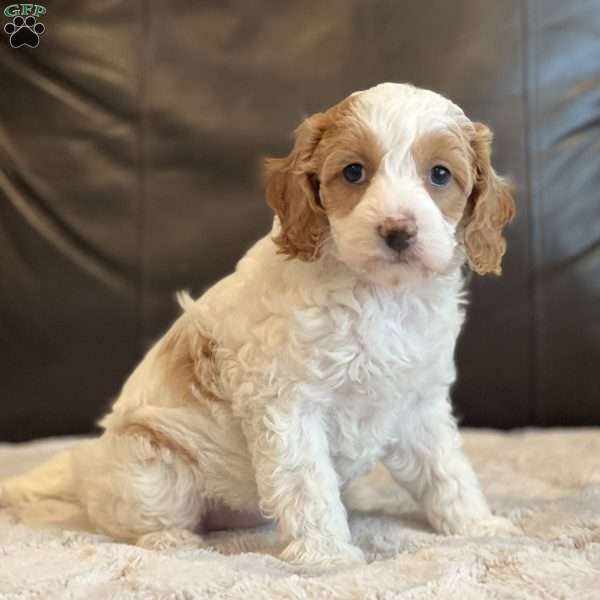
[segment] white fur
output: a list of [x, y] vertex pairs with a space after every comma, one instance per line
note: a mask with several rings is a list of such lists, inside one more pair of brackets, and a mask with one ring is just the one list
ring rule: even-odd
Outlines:
[[[66, 488], [77, 495], [97, 528], [119, 538], [157, 546], [180, 538], [189, 542], [189, 535], [176, 535], [178, 530], [193, 530], [212, 508], [222, 503], [237, 511], [258, 511], [277, 521], [287, 545], [281, 556], [293, 562], [321, 565], [362, 559], [360, 550], [352, 545], [340, 489], [379, 460], [384, 462], [393, 474], [422, 504], [433, 527], [440, 532], [462, 534], [510, 529], [510, 524], [491, 516], [472, 469], [464, 458], [449, 401], [449, 389], [455, 379], [454, 346], [464, 318], [463, 280], [459, 266], [451, 262], [455, 247], [453, 231], [410, 179], [388, 171], [375, 181], [370, 199], [333, 225], [335, 234], [319, 260], [307, 263], [279, 256], [270, 235], [257, 242], [239, 263], [234, 273], [217, 283], [196, 301], [182, 294], [183, 314], [134, 371], [109, 415], [101, 422], [106, 431], [99, 439], [83, 444], [62, 461]], [[397, 100], [390, 99], [389, 88], [365, 92], [365, 118], [386, 143], [412, 135], [424, 118], [443, 120], [456, 108], [439, 96], [404, 86], [395, 88]], [[372, 258], [374, 251], [366, 223], [403, 211], [416, 213], [420, 230], [425, 232], [421, 257], [425, 270], [410, 272], [386, 263], [384, 254], [374, 277], [360, 276], [361, 252]], [[215, 340], [218, 378], [211, 392], [221, 400], [205, 397], [198, 386], [178, 384], [163, 362], [162, 347], [173, 335], [192, 344], [201, 336]], [[18, 503], [43, 494], [35, 477], [27, 476], [7, 481], [2, 488], [4, 502]], [[124, 431], [131, 424], [141, 424], [173, 443], [162, 446]], [[399, 110], [397, 103], [403, 89], [407, 97]], [[403, 191], [391, 202], [390, 189]]]

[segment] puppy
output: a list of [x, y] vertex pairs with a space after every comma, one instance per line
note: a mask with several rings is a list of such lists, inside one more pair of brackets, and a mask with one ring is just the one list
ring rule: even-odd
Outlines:
[[277, 521], [285, 544], [281, 557], [296, 564], [321, 566], [363, 560], [361, 551], [351, 543], [346, 510], [340, 494], [345, 485], [380, 460], [422, 506], [432, 527], [441, 533], [470, 535], [513, 531], [511, 523], [490, 513], [473, 471], [464, 456], [448, 395], [455, 378], [454, 347], [465, 316], [464, 263], [478, 274], [500, 273], [505, 246], [502, 229], [514, 212], [509, 186], [496, 175], [490, 163], [491, 130], [468, 119], [459, 107], [436, 93], [406, 85], [386, 83], [355, 93], [328, 110], [309, 117], [298, 128], [290, 155], [266, 162], [266, 200], [276, 215], [271, 233], [256, 243], [239, 262], [234, 273], [218, 282], [196, 301], [181, 294], [182, 314], [129, 377], [110, 413], [101, 421], [103, 436], [65, 453], [30, 474], [7, 481], [2, 488], [3, 503], [18, 504], [46, 496], [72, 497], [82, 504], [95, 528], [116, 538], [152, 546], [175, 540], [200, 540], [192, 535], [222, 507], [231, 514], [253, 512]]

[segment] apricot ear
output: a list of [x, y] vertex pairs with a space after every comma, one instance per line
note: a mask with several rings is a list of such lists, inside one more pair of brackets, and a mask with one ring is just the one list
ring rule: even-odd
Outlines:
[[321, 139], [326, 128], [327, 119], [323, 113], [317, 113], [304, 121], [295, 131], [295, 144], [290, 154], [284, 158], [267, 159], [265, 164], [266, 182], [266, 203], [276, 212], [282, 229], [274, 240], [280, 251], [290, 257], [308, 261], [314, 260], [319, 257], [320, 244], [329, 227], [327, 218], [318, 198], [318, 182], [316, 178], [316, 166], [313, 161], [313, 154]]
[[474, 123], [475, 133], [471, 143], [475, 159], [475, 182], [473, 190], [468, 200], [462, 222], [464, 234], [464, 244], [469, 264], [472, 270], [481, 275], [488, 273], [501, 274], [502, 258], [506, 250], [506, 241], [502, 234], [504, 226], [513, 219], [515, 211], [511, 185], [496, 174], [491, 164], [491, 143], [493, 136], [489, 128], [481, 123]]

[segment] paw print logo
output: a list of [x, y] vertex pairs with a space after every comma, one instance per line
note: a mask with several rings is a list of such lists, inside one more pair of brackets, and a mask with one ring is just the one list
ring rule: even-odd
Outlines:
[[39, 44], [39, 36], [43, 34], [45, 30], [44, 25], [38, 21], [34, 16], [30, 15], [24, 19], [22, 16], [15, 16], [12, 21], [6, 24], [4, 28], [5, 32], [10, 35], [10, 45], [14, 48], [18, 48], [25, 45], [35, 49]]

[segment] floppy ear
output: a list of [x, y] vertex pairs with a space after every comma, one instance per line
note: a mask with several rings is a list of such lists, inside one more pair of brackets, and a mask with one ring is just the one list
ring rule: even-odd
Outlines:
[[291, 152], [287, 157], [278, 159], [267, 159], [265, 166], [266, 170], [266, 199], [268, 204], [276, 213], [280, 221], [281, 231], [273, 240], [279, 248], [279, 253], [287, 254], [291, 258], [298, 258], [305, 261], [315, 260], [319, 256], [320, 244], [328, 228], [328, 221], [319, 199], [318, 192], [317, 167], [313, 158], [313, 154], [321, 139], [326, 128], [327, 119], [323, 113], [317, 113], [304, 121], [295, 131], [295, 143]]
[[462, 222], [464, 234], [464, 243], [469, 264], [472, 270], [481, 275], [488, 273], [501, 274], [501, 262], [506, 249], [506, 242], [502, 234], [503, 227], [512, 220], [515, 211], [511, 186], [494, 172], [491, 163], [491, 150], [492, 132], [484, 124], [474, 123], [475, 131], [471, 144], [475, 163], [475, 182], [473, 190], [468, 200]]

